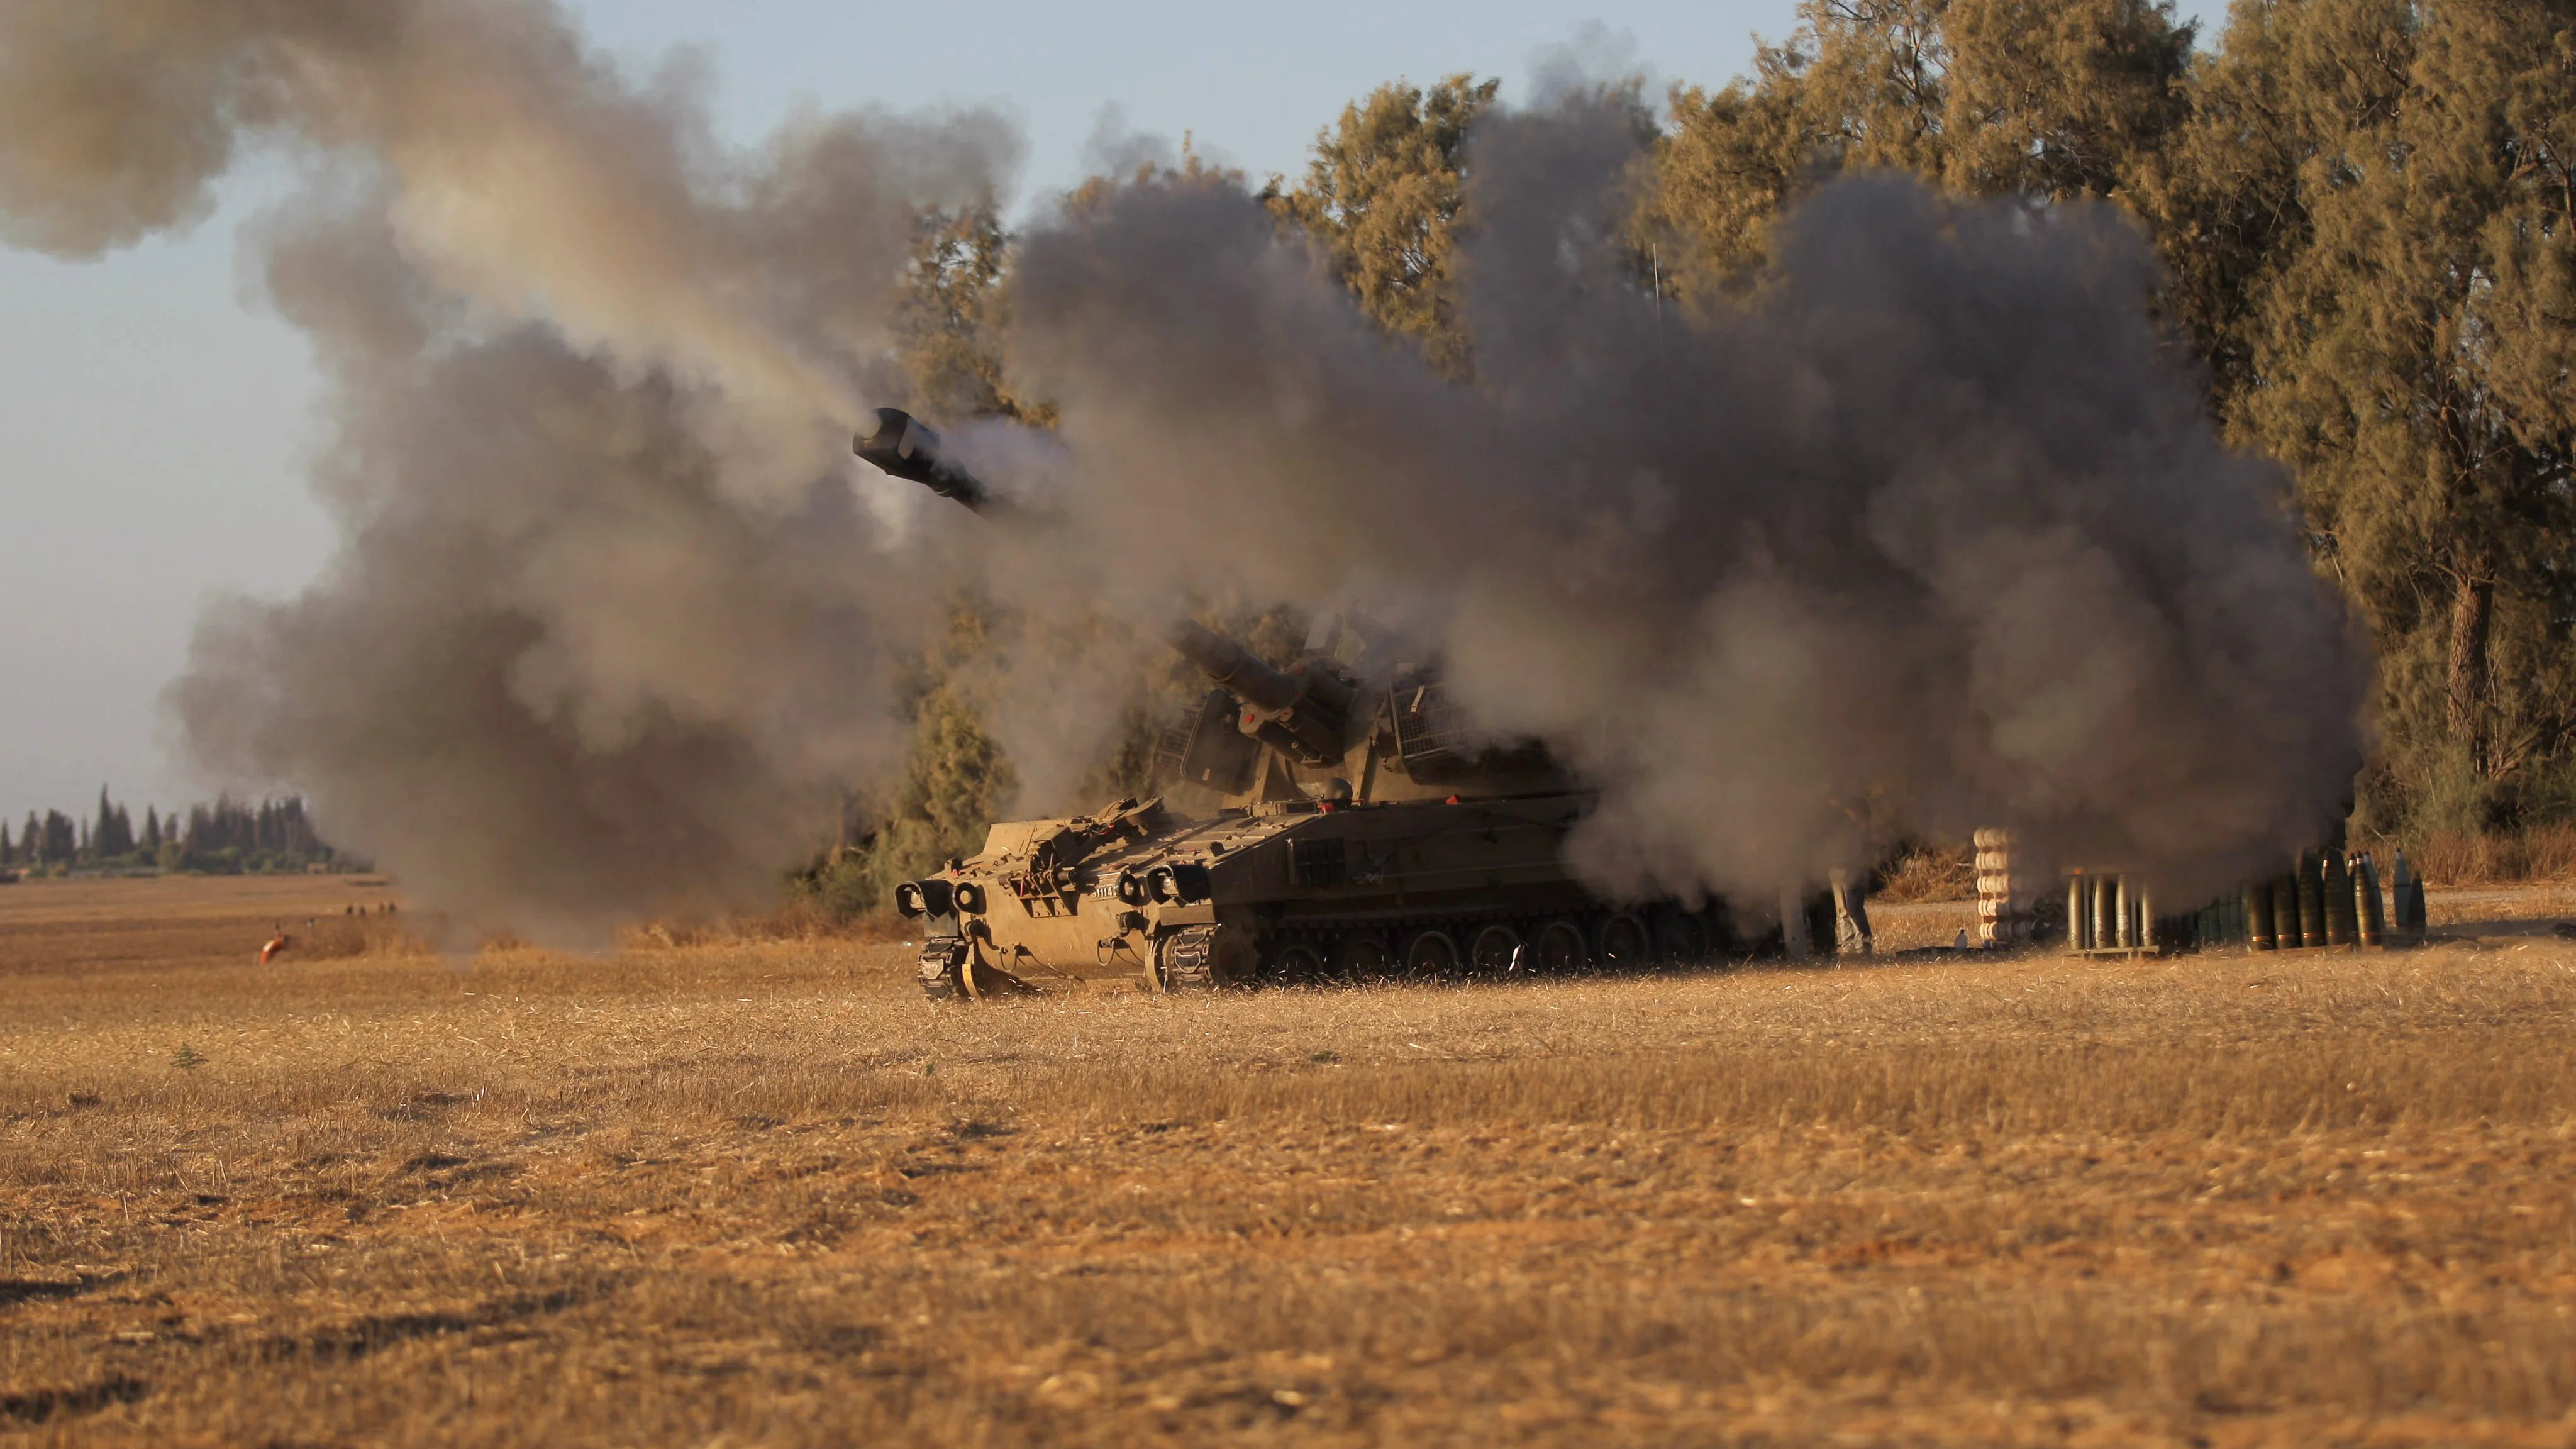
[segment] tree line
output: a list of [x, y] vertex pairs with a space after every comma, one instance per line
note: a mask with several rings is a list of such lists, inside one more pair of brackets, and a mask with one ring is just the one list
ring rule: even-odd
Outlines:
[[165, 815], [149, 804], [138, 830], [127, 805], [114, 801], [103, 785], [94, 814], [72, 817], [58, 810], [29, 811], [14, 835], [6, 818], [0, 816], [0, 870], [41, 874], [125, 870], [195, 871], [220, 874], [360, 868], [317, 836], [301, 797], [266, 798], [255, 804], [225, 796]]
[[2356, 605], [2377, 657], [2377, 751], [2357, 790], [2355, 825], [2382, 834], [2502, 831], [2576, 815], [2576, 657], [2568, 648], [2576, 607], [2575, 493], [2576, 426], [2576, 6], [2538, 0], [2237, 0], [2211, 50], [2164, 5], [2112, 0], [1816, 0], [1790, 43], [1763, 49], [1754, 75], [1712, 93], [1681, 87], [1669, 97], [1639, 239], [1672, 247], [1683, 294], [1719, 304], [1759, 260], [1770, 218], [1826, 176], [1872, 166], [1910, 171], [1954, 192], [2046, 207], [2088, 197], [2123, 209], [2158, 247], [2165, 273], [2151, 304], [2206, 370], [2208, 408], [2231, 444], [2284, 462], [2315, 565]]
[[[1804, 0], [1792, 35], [1759, 47], [1751, 72], [1718, 87], [1606, 85], [1633, 116], [1643, 155], [1625, 235], [1640, 287], [1705, 316], [1756, 293], [1773, 224], [1804, 195], [1839, 175], [1896, 170], [1953, 193], [2041, 209], [2086, 203], [2117, 207], [2153, 242], [2164, 269], [2149, 305], [2204, 371], [2208, 412], [2231, 445], [2279, 459], [2316, 568], [2353, 603], [2377, 658], [2374, 756], [2356, 787], [2354, 826], [2375, 835], [2489, 834], [2576, 817], [2576, 302], [2576, 7], [2565, 0], [2237, 0], [2214, 38], [2154, 0]], [[1376, 324], [1470, 386], [1475, 349], [1457, 308], [1456, 239], [1469, 229], [1474, 123], [1501, 98], [1497, 81], [1459, 74], [1425, 85], [1394, 81], [1353, 102], [1319, 136], [1304, 176], [1259, 189], [1284, 232], [1305, 238]], [[985, 615], [923, 669], [913, 765], [894, 789], [853, 809], [844, 848], [803, 880], [840, 879], [851, 902], [974, 845], [1009, 793], [1010, 765], [981, 730], [964, 660], [1011, 621]], [[1012, 238], [992, 205], [923, 216], [901, 321], [914, 409], [940, 420], [1002, 414], [1045, 426], [1046, 404], [1016, 394], [1005, 367]], [[1067, 198], [1076, 209], [1116, 178], [1099, 178]]]

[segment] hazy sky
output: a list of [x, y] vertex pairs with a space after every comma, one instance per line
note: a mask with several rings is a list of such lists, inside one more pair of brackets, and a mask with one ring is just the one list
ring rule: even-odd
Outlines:
[[[172, 803], [198, 793], [169, 750], [157, 695], [179, 668], [197, 607], [213, 591], [289, 594], [326, 564], [331, 537], [301, 478], [317, 436], [313, 366], [298, 336], [242, 299], [235, 233], [287, 184], [284, 165], [271, 160], [229, 183], [222, 212], [191, 234], [78, 265], [0, 249], [0, 789], [0, 809], [14, 825], [29, 807], [83, 807], [105, 782], [123, 799]], [[704, 46], [715, 63], [720, 117], [734, 136], [757, 137], [794, 106], [997, 104], [1018, 115], [1029, 141], [1021, 202], [1079, 181], [1088, 145], [1105, 127], [1178, 139], [1190, 131], [1202, 153], [1255, 174], [1301, 171], [1307, 146], [1346, 101], [1395, 76], [1427, 81], [1461, 69], [1504, 78], [1506, 97], [1524, 96], [1535, 57], [1566, 45], [1670, 79], [1716, 84], [1746, 68], [1756, 32], [1775, 39], [1790, 29], [1793, 0], [1642, 0], [1323, 3], [1283, 6], [1132, 3], [1083, 7], [991, 0], [961, 22], [954, 7], [828, 4], [818, 0], [575, 0], [596, 41], [643, 65], [677, 45]]]

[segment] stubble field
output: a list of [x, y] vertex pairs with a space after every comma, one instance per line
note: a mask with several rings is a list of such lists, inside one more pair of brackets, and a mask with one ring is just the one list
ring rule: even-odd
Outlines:
[[[922, 1003], [897, 945], [828, 940], [652, 945], [592, 957], [507, 949], [456, 961], [403, 949], [388, 917], [344, 914], [390, 892], [352, 880], [41, 882], [0, 888], [0, 1442], [207, 1444], [1455, 1443], [2576, 1444], [2576, 949], [2546, 925], [2576, 903], [2529, 892], [2435, 899], [2464, 941], [2414, 952], [2082, 965], [2047, 956], [1478, 987], [1154, 998], [1112, 989], [982, 1009]], [[310, 949], [252, 965], [273, 920], [311, 917]], [[1946, 940], [1945, 908], [1918, 907], [1890, 925]]]

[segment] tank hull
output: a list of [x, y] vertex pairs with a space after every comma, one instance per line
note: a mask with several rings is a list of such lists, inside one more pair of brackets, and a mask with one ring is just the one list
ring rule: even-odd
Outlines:
[[[897, 909], [922, 923], [922, 985], [933, 997], [1040, 988], [1046, 984], [1133, 976], [1159, 989], [1262, 982], [1630, 967], [1701, 959], [1738, 947], [1722, 907], [1602, 901], [1571, 875], [1563, 847], [1594, 801], [1537, 740], [1493, 738], [1451, 699], [1434, 661], [1407, 655], [1400, 636], [1331, 614], [1312, 621], [1304, 655], [1280, 667], [1191, 618], [1173, 619], [1166, 640], [1214, 686], [1155, 743], [1151, 775], [1163, 787], [1224, 802], [1213, 816], [1187, 820], [1153, 802], [1124, 801], [1092, 817], [997, 824], [978, 854], [897, 889]], [[858, 456], [1009, 526], [1040, 526], [945, 455], [937, 433], [897, 409], [879, 409], [874, 430], [852, 441]]]
[[1632, 966], [1703, 958], [1736, 946], [1721, 908], [1693, 909], [1674, 901], [1627, 905], [1595, 897], [1564, 866], [1564, 842], [1591, 802], [1571, 793], [1522, 798], [1369, 804], [1278, 804], [1226, 811], [1209, 820], [1176, 820], [1151, 804], [1084, 820], [1019, 822], [993, 827], [984, 851], [939, 874], [952, 909], [925, 912], [924, 987], [936, 996], [1130, 977], [1156, 989], [1392, 976], [1438, 976]]

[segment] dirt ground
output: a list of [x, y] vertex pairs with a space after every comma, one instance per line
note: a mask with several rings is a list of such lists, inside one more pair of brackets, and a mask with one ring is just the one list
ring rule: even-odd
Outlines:
[[[1287, 991], [1182, 1000], [1109, 989], [980, 1009], [921, 1002], [897, 946], [819, 940], [437, 957], [407, 946], [381, 881], [313, 877], [0, 885], [0, 1442], [206, 1444], [2159, 1444], [2576, 1445], [2576, 944], [2554, 933], [2576, 897], [2533, 891], [2435, 895], [2447, 941], [2417, 951], [2081, 964], [2044, 954], [1456, 988]], [[1882, 909], [1881, 944], [1946, 942], [1967, 906]], [[255, 952], [280, 921], [306, 939], [267, 968]]]

